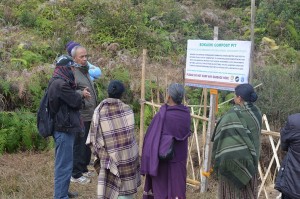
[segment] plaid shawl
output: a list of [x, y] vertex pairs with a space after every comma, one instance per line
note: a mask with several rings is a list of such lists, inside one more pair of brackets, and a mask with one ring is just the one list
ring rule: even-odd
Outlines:
[[113, 199], [118, 198], [119, 195], [130, 195], [137, 192], [137, 187], [141, 184], [140, 173], [140, 168], [138, 156], [138, 147], [134, 135], [134, 114], [130, 107], [118, 99], [109, 98], [102, 101], [95, 110], [90, 128], [87, 144], [91, 143], [93, 147], [92, 148], [94, 152], [100, 159], [100, 170], [98, 178], [97, 195], [97, 199]]
[[237, 188], [242, 188], [249, 183], [252, 177], [256, 175], [260, 150], [260, 137], [262, 121], [261, 111], [256, 106], [251, 103], [245, 102], [243, 107], [239, 106], [235, 106], [226, 114], [221, 118], [216, 127], [212, 138], [213, 144], [213, 150], [212, 157], [214, 168], [218, 173], [234, 183]]

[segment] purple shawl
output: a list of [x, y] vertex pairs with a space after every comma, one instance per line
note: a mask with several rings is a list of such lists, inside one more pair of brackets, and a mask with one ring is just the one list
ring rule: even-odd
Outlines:
[[191, 118], [189, 109], [183, 105], [179, 105], [173, 106], [164, 105], [160, 108], [159, 112], [155, 115], [150, 125], [147, 130], [144, 140], [143, 147], [141, 162], [141, 172], [142, 176], [147, 174], [153, 176], [157, 176], [158, 169], [159, 163], [158, 153], [159, 145], [162, 133], [167, 134], [173, 136], [174, 140], [181, 141], [187, 139], [190, 135], [190, 124]]

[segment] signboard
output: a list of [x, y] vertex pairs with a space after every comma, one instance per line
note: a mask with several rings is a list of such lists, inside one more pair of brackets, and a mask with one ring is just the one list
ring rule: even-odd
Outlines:
[[191, 86], [220, 89], [223, 90], [233, 90], [239, 84], [248, 83], [249, 73], [249, 67], [251, 47], [251, 41], [236, 41], [214, 40], [188, 40], [187, 51], [186, 63], [185, 84]]

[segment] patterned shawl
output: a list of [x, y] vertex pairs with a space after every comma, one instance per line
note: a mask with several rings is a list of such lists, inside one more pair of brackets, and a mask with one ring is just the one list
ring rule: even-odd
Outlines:
[[260, 152], [260, 137], [262, 121], [261, 111], [256, 106], [251, 103], [245, 102], [243, 107], [239, 106], [235, 106], [226, 114], [221, 118], [216, 127], [212, 138], [213, 144], [213, 148], [212, 159], [215, 171], [217, 171], [220, 175], [224, 176], [235, 184], [237, 188], [241, 188], [248, 184], [252, 177], [256, 174]]
[[87, 144], [91, 143], [95, 154], [100, 158], [100, 170], [98, 178], [97, 197], [99, 199], [116, 199], [120, 195], [130, 195], [137, 192], [137, 187], [141, 184], [140, 173], [140, 168], [138, 156], [138, 148], [134, 134], [134, 114], [130, 107], [118, 99], [109, 98], [102, 101], [95, 110], [90, 128]]
[[56, 66], [56, 67], [53, 73], [53, 77], [55, 78], [59, 78], [63, 79], [68, 82], [73, 89], [77, 87], [76, 86], [74, 74], [71, 69], [70, 67], [60, 66]]

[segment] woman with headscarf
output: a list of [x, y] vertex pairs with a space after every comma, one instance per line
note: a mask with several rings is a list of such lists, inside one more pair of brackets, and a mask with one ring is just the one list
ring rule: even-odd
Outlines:
[[241, 84], [236, 87], [234, 100], [235, 104], [231, 110], [230, 110], [218, 121], [212, 138], [213, 144], [212, 162], [213, 162], [214, 169], [217, 173], [219, 182], [218, 197], [220, 199], [257, 199], [257, 178], [258, 164], [260, 153], [260, 139], [262, 120], [262, 116], [258, 107], [253, 104], [257, 99], [258, 97], [251, 84]]
[[122, 95], [125, 90], [124, 86], [120, 81], [114, 80], [109, 83], [108, 92], [109, 98], [103, 100], [95, 109], [89, 133], [87, 140], [87, 144], [91, 144], [95, 155], [100, 159], [100, 167], [98, 179], [97, 194], [97, 199], [133, 199], [133, 194], [137, 192], [137, 188], [141, 184], [139, 158], [138, 153], [138, 146], [135, 139], [134, 126], [134, 114], [131, 108], [120, 100]]
[[144, 139], [141, 166], [141, 174], [146, 175], [144, 190], [143, 199], [173, 199], [178, 198], [182, 199], [186, 198], [186, 179], [187, 173], [186, 169], [188, 146], [188, 138], [190, 135], [190, 126], [191, 118], [189, 109], [185, 106], [181, 104], [184, 96], [184, 87], [177, 83], [169, 85], [167, 103], [161, 107], [158, 113], [154, 117], [147, 131]]

